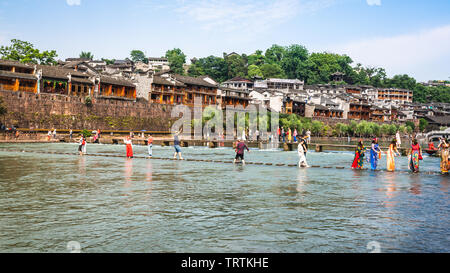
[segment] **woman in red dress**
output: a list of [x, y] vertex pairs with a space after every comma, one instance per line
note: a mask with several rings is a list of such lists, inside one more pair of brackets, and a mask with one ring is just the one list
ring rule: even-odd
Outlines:
[[125, 142], [126, 146], [126, 154], [127, 158], [133, 158], [132, 142], [130, 137], [128, 136], [124, 142]]

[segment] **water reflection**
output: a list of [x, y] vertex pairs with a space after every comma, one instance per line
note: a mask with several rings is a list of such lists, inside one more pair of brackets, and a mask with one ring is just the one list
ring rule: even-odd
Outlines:
[[397, 196], [398, 193], [396, 183], [396, 173], [394, 172], [387, 172], [385, 176], [384, 185], [385, 183], [385, 192], [387, 199], [384, 203], [386, 208], [387, 207], [393, 207], [395, 206], [397, 202], [392, 199]]
[[131, 178], [133, 174], [133, 159], [129, 158], [126, 158], [124, 164], [124, 178], [125, 182], [124, 185], [125, 188], [129, 188], [131, 185]]
[[441, 176], [441, 180], [440, 182], [441, 188], [440, 188], [442, 192], [447, 193], [448, 191], [448, 189], [450, 181], [450, 177], [447, 173], [447, 175], [443, 175]]
[[146, 176], [147, 192], [147, 200], [150, 199], [151, 193], [152, 193], [153, 181], [153, 168], [152, 161], [150, 160], [148, 160], [146, 166]]
[[86, 175], [86, 157], [84, 156], [79, 156], [78, 159], [78, 165], [79, 173], [83, 175]]
[[421, 193], [421, 184], [419, 176], [415, 175], [412, 175], [411, 179], [411, 183], [410, 192], [415, 195], [420, 195]]

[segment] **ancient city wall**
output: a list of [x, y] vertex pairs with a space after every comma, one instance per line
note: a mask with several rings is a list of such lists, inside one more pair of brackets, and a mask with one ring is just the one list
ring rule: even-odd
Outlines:
[[88, 106], [83, 98], [52, 94], [37, 94], [26, 92], [0, 91], [0, 96], [2, 96], [8, 110], [7, 114], [2, 122], [9, 126], [15, 125], [21, 128], [48, 129], [54, 128], [59, 129], [90, 129], [113, 130], [138, 130], [161, 131], [168, 131], [173, 120], [170, 117], [172, 106], [168, 105], [150, 104], [146, 100], [138, 101], [130, 101], [96, 98], [92, 98], [92, 105]]

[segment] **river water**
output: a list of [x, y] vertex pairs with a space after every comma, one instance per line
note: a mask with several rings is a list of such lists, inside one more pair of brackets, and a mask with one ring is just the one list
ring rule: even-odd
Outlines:
[[[295, 167], [284, 167], [248, 164], [244, 167], [225, 163], [202, 162], [116, 157], [110, 155], [125, 155], [125, 145], [88, 145], [87, 154], [99, 154], [104, 156], [77, 156], [77, 144], [1, 144], [0, 148], [12, 151], [0, 151], [0, 252], [68, 252], [67, 244], [71, 241], [79, 242], [82, 252], [369, 252], [368, 243], [374, 241], [382, 252], [450, 252], [449, 194], [450, 178], [439, 174], [439, 159], [424, 155], [419, 175], [407, 172], [406, 157], [396, 158], [397, 172], [386, 172], [385, 156], [380, 161], [380, 172], [349, 170], [354, 154], [346, 151], [319, 153], [308, 152], [307, 158], [310, 165], [320, 165], [321, 168], [299, 169]], [[253, 149], [244, 156], [250, 162], [297, 164], [297, 152], [269, 151]], [[203, 147], [183, 148], [183, 157], [194, 159], [232, 160], [234, 151], [230, 148], [211, 149]], [[170, 158], [173, 154], [173, 147], [157, 147], [153, 150], [154, 156]], [[146, 146], [134, 146], [135, 155], [146, 155]], [[49, 151], [74, 154], [48, 154]]]

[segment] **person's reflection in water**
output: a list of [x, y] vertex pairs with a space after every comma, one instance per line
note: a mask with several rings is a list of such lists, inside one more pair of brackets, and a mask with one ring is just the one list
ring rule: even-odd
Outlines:
[[152, 171], [153, 173], [152, 167], [152, 163], [150, 159], [147, 163], [146, 174], [146, 183], [148, 188], [147, 195], [147, 200], [151, 198], [150, 197], [152, 192]]
[[86, 175], [86, 157], [82, 156], [84, 157], [78, 157], [78, 161], [79, 173], [83, 175]]
[[354, 183], [352, 184], [352, 188], [355, 190], [359, 191], [360, 190], [360, 186], [362, 179], [363, 175], [364, 177], [365, 172], [363, 172], [360, 170], [352, 170], [352, 180]]
[[421, 193], [421, 187], [420, 180], [420, 176], [415, 175], [411, 175], [411, 185], [410, 192], [416, 195], [420, 195]]
[[130, 187], [131, 183], [131, 178], [133, 174], [133, 170], [132, 159], [128, 158], [125, 161], [125, 165], [124, 174], [125, 182], [124, 187], [126, 188]]
[[397, 177], [396, 173], [390, 172], [385, 172], [386, 176], [385, 181], [384, 179], [386, 190], [385, 188], [386, 196], [385, 207], [394, 207], [396, 203], [393, 199], [398, 194], [397, 187], [397, 186], [395, 182]]
[[307, 169], [305, 168], [299, 168], [297, 174], [297, 183], [296, 190], [298, 193], [297, 195], [296, 202], [301, 203], [303, 204], [306, 193], [306, 187], [308, 183]]
[[441, 187], [441, 191], [442, 191], [446, 193], [448, 192], [448, 188], [450, 181], [450, 179], [448, 175], [441, 175], [441, 183], [440, 181]]

